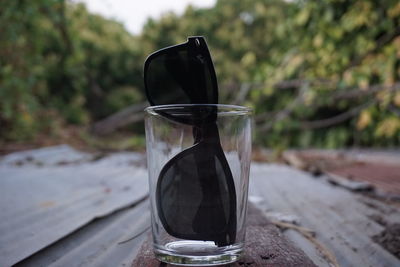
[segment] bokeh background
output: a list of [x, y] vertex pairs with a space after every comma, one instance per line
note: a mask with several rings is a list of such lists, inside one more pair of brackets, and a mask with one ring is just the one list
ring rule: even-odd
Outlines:
[[212, 54], [220, 87], [220, 103], [246, 105], [254, 108], [254, 145], [280, 150], [288, 148], [392, 148], [400, 145], [400, 2], [396, 0], [347, 0], [294, 1], [274, 0], [223, 0], [199, 2], [181, 1], [148, 1], [147, 5], [139, 1], [98, 1], [37, 0], [33, 1], [15, 0], [0, 0], [0, 143], [1, 153], [27, 148], [65, 143], [84, 148], [144, 150], [143, 109], [146, 104], [143, 85], [143, 63], [147, 55], [158, 49], [186, 41], [187, 36], [202, 35], [206, 37]]

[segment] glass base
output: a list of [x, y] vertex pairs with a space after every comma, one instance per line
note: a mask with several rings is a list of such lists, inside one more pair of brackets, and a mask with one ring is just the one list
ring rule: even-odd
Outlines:
[[190, 266], [211, 266], [232, 263], [236, 261], [241, 257], [243, 250], [243, 246], [239, 245], [234, 245], [226, 247], [217, 247], [213, 242], [185, 240], [186, 241], [176, 241], [168, 243], [162, 247], [156, 245], [154, 248], [154, 252], [157, 259], [164, 262], [177, 265]]

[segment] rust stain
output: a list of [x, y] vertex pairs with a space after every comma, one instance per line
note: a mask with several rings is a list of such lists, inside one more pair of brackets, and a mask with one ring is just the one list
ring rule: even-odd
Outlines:
[[53, 201], [47, 201], [39, 203], [39, 206], [42, 208], [47, 208], [55, 206], [57, 204]]
[[331, 171], [334, 173], [353, 180], [360, 181], [364, 181], [368, 182], [385, 191], [393, 194], [400, 195], [400, 167], [391, 165], [381, 164], [375, 164], [369, 163], [364, 165], [360, 165], [356, 164], [334, 169]]

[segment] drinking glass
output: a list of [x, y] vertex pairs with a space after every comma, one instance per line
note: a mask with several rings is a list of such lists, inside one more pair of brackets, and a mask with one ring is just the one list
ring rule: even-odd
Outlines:
[[[248, 184], [251, 156], [251, 109], [239, 106], [216, 104], [181, 104], [171, 105], [152, 106], [145, 109], [145, 121], [147, 160], [151, 208], [151, 220], [154, 254], [159, 261], [180, 265], [212, 266], [237, 261], [243, 253], [245, 238], [245, 228], [248, 192]], [[189, 123], [192, 117], [207, 116], [210, 112], [214, 115], [211, 123]], [[206, 135], [210, 127], [216, 129], [210, 130], [212, 137]], [[214, 174], [204, 178], [210, 171]]]

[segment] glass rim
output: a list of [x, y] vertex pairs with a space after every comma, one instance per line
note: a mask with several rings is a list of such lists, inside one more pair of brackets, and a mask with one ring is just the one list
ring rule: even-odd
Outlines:
[[160, 115], [160, 114], [156, 112], [163, 111], [178, 109], [182, 109], [190, 107], [200, 108], [203, 107], [217, 107], [217, 114], [219, 114], [224, 113], [226, 116], [226, 113], [233, 115], [250, 115], [254, 112], [252, 108], [243, 106], [226, 104], [169, 104], [167, 105], [161, 105], [149, 106], [144, 109], [144, 110], [147, 114], [156, 115]]

